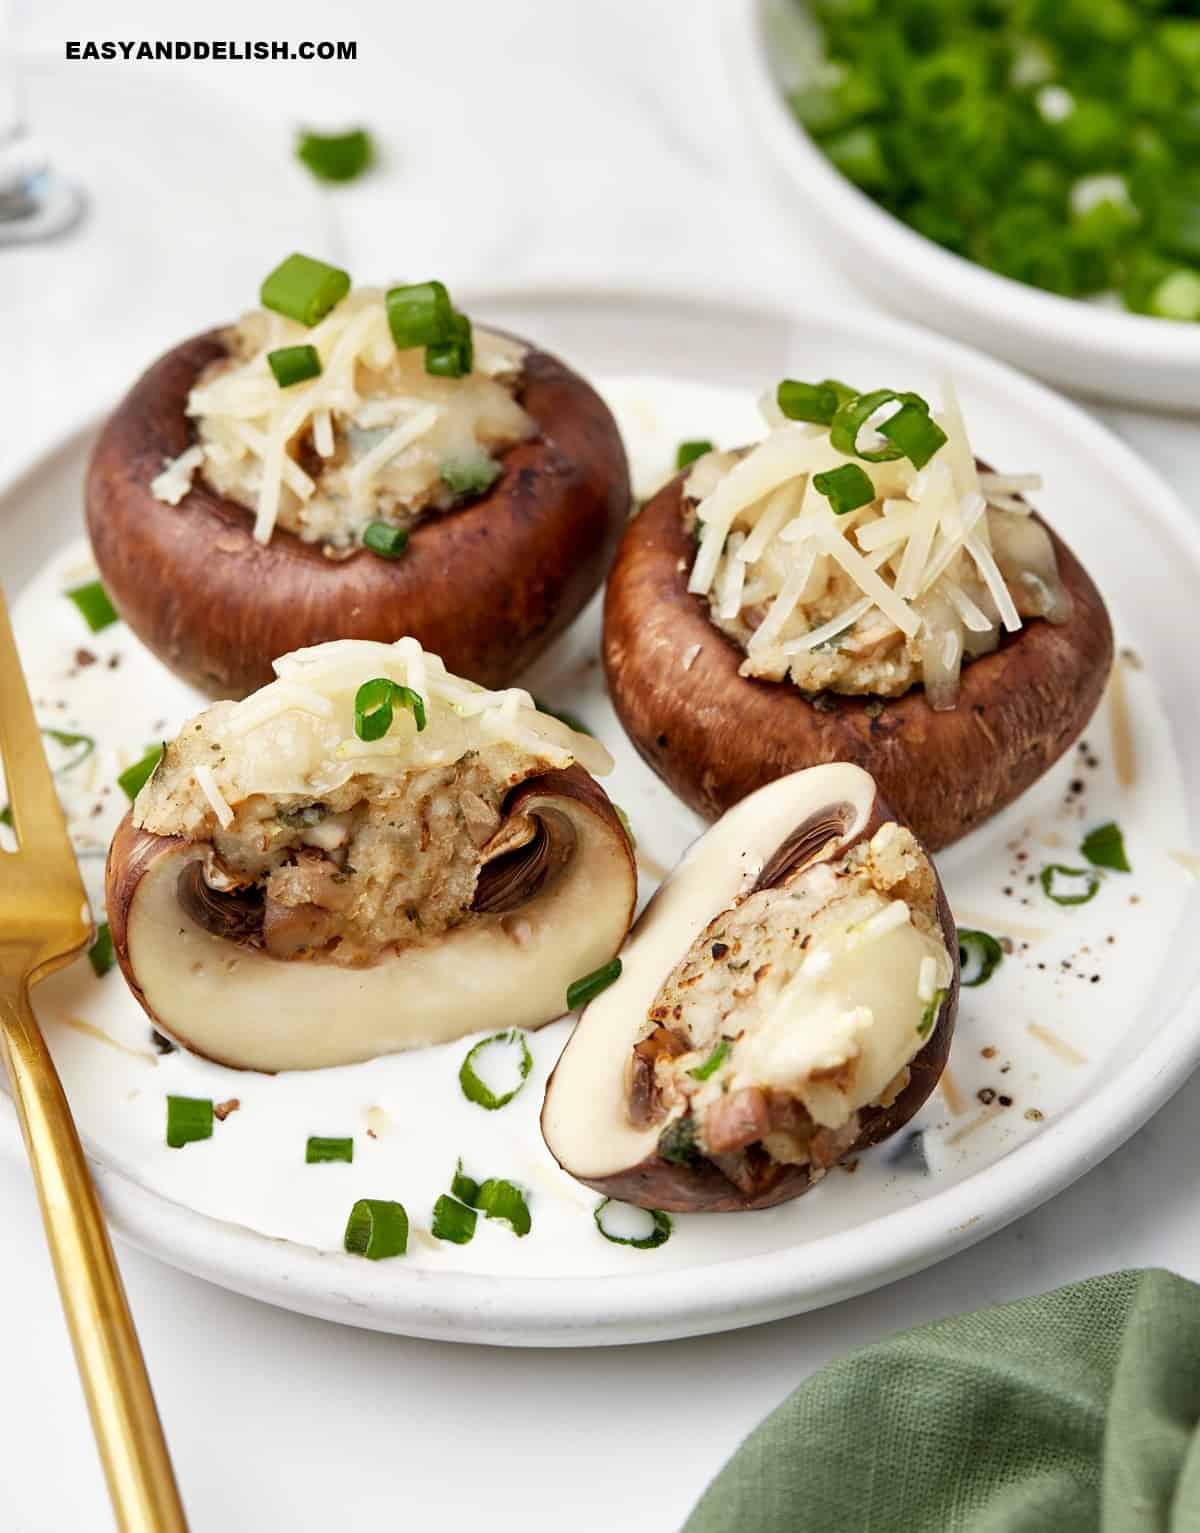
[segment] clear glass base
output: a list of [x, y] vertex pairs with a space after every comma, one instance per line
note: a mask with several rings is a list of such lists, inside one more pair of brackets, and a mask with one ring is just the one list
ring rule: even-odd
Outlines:
[[68, 232], [81, 218], [85, 204], [81, 189], [48, 168], [29, 176], [12, 189], [0, 194], [0, 245], [37, 242], [56, 238]]

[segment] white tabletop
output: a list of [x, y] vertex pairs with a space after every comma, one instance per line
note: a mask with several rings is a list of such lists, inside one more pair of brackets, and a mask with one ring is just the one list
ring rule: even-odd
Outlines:
[[[556, 277], [635, 283], [647, 276], [771, 297], [847, 298], [846, 283], [784, 230], [724, 85], [714, 0], [669, 5], [641, 0], [440, 0], [434, 6], [211, 0], [201, 9], [136, 0], [20, 0], [34, 127], [89, 187], [94, 211], [75, 236], [50, 249], [0, 252], [0, 333], [18, 342], [0, 349], [0, 481], [114, 395], [169, 338], [236, 309], [280, 249], [306, 246], [374, 277], [433, 269], [458, 285]], [[267, 1308], [192, 1280], [126, 1249], [120, 1255], [195, 1533], [254, 1533], [380, 1525], [594, 1530], [673, 1528], [743, 1434], [818, 1365], [901, 1328], [1125, 1265], [1165, 1265], [1200, 1279], [1200, 1189], [1192, 1170], [1200, 1083], [1191, 1082], [1143, 1133], [1063, 1196], [971, 1251], [883, 1292], [802, 1318], [719, 1337], [608, 1351], [516, 1352], [411, 1341], [346, 1330]], [[0, 1525], [9, 1533], [104, 1530], [112, 1525], [24, 1165], [0, 1159]], [[357, 40], [357, 63], [67, 63], [65, 40], [197, 38]], [[362, 120], [383, 143], [385, 166], [362, 185], [321, 196], [288, 159], [294, 123], [326, 125]], [[1102, 412], [1195, 504], [1200, 450], [1194, 425], [1122, 411]]]

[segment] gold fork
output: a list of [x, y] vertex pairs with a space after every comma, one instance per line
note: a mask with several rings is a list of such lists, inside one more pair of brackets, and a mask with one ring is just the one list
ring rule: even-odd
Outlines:
[[3, 598], [0, 594], [0, 745], [19, 851], [0, 854], [0, 1046], [32, 1166], [50, 1250], [114, 1510], [122, 1533], [187, 1533], [186, 1523], [142, 1354], [95, 1191], [63, 1089], [29, 1002], [30, 987], [77, 956], [92, 939], [91, 916], [24, 680]]

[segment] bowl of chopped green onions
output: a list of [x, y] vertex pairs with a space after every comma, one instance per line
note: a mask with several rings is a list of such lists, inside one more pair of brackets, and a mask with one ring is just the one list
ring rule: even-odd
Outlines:
[[1200, 0], [750, 0], [728, 11], [727, 56], [740, 99], [810, 240], [814, 234], [875, 299], [1082, 393], [1178, 410], [1200, 411]]

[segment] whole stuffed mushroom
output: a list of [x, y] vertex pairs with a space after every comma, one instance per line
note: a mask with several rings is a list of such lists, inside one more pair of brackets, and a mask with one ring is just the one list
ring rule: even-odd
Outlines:
[[270, 681], [274, 657], [339, 637], [392, 642], [411, 634], [458, 673], [489, 687], [505, 686], [572, 620], [602, 581], [630, 505], [628, 465], [609, 409], [586, 382], [551, 354], [508, 336], [472, 327], [438, 283], [352, 291], [345, 272], [293, 255], [262, 284], [263, 305], [230, 328], [196, 336], [170, 350], [136, 383], [102, 429], [86, 477], [86, 515], [92, 546], [107, 591], [134, 632], [167, 666], [209, 695], [237, 698]]
[[[1024, 500], [1037, 476], [995, 474], [973, 458], [953, 395], [937, 418], [918, 396], [883, 390], [860, 396], [833, 380], [810, 386], [787, 380], [778, 401], [809, 416], [788, 420], [772, 402], [768, 437], [750, 449], [710, 453], [664, 486], [628, 525], [608, 581], [604, 621], [604, 662], [616, 712], [641, 755], [681, 798], [710, 820], [781, 774], [828, 761], [854, 761], [873, 775], [894, 807], [933, 850], [956, 840], [1022, 793], [1070, 747], [1095, 711], [1112, 666], [1113, 634], [1104, 603], [1080, 562]], [[900, 400], [902, 409], [881, 425], [880, 447], [859, 436], [874, 407]], [[913, 456], [889, 440], [890, 429]]]

